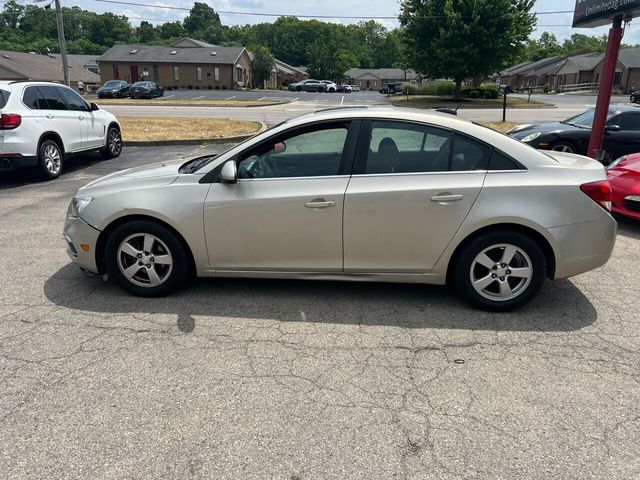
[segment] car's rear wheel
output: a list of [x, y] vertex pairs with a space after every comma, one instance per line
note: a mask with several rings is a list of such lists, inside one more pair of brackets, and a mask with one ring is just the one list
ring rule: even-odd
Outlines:
[[46, 180], [56, 179], [60, 174], [62, 170], [64, 158], [62, 150], [56, 141], [48, 139], [41, 142], [38, 152], [38, 161], [37, 168], [41, 177]]
[[122, 139], [120, 131], [114, 127], [110, 127], [107, 133], [106, 142], [105, 147], [101, 151], [102, 157], [109, 159], [116, 158], [120, 156], [122, 149]]
[[299, 86], [298, 85], [295, 89], [296, 92], [301, 92], [302, 90], [303, 89]]
[[122, 288], [135, 295], [147, 297], [154, 297], [166, 295], [176, 290], [184, 283], [189, 272], [189, 259], [182, 244], [173, 232], [158, 224], [148, 221], [131, 221], [120, 226], [107, 238], [105, 253], [105, 261], [110, 278], [114, 279]]
[[451, 279], [456, 290], [465, 300], [482, 309], [493, 311], [507, 311], [521, 307], [533, 299], [543, 285], [546, 272], [546, 263], [544, 254], [538, 243], [522, 233], [510, 231], [496, 231], [479, 236], [457, 251], [458, 258], [451, 259], [454, 263]]
[[568, 153], [576, 153], [576, 149], [574, 145], [568, 142], [567, 142], [559, 141], [561, 142], [556, 142], [551, 145], [549, 149], [555, 151], [563, 152]]

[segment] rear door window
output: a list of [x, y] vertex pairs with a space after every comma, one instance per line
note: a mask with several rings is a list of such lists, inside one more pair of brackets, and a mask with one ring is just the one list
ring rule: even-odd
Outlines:
[[56, 87], [50, 86], [37, 86], [38, 90], [40, 91], [50, 110], [68, 110], [67, 106], [64, 100], [61, 96]]
[[6, 105], [8, 101], [10, 94], [8, 91], [0, 89], [0, 109], [4, 108]]
[[456, 134], [454, 139], [453, 152], [451, 163], [451, 171], [463, 171], [486, 170], [489, 161], [490, 147], [464, 136]]

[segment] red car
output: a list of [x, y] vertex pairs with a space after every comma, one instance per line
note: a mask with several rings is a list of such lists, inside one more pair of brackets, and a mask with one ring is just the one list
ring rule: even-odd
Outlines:
[[621, 157], [610, 164], [607, 168], [607, 176], [612, 189], [612, 211], [628, 217], [640, 220], [640, 153], [635, 153]]

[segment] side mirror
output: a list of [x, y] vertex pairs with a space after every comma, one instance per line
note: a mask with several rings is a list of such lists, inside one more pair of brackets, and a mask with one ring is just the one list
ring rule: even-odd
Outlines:
[[99, 110], [99, 106], [95, 103], [92, 102], [90, 105], [90, 107], [91, 111], [95, 111]]
[[617, 132], [621, 130], [621, 127], [618, 125], [612, 124], [614, 125], [607, 125], [605, 128], [606, 131]]
[[235, 160], [228, 160], [223, 166], [220, 172], [220, 176], [224, 183], [237, 183], [237, 168]]

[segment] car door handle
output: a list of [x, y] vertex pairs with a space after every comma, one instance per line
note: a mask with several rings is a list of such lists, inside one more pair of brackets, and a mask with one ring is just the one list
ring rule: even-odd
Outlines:
[[431, 201], [436, 202], [448, 202], [459, 201], [463, 199], [463, 195], [455, 194], [443, 193], [430, 197]]
[[46, 117], [48, 119], [52, 119], [55, 117], [51, 114], [47, 114]]
[[79, 118], [79, 120], [84, 120], [85, 118], [85, 117], [81, 115], [77, 118]]
[[335, 206], [335, 202], [333, 201], [327, 201], [323, 198], [319, 198], [305, 203], [305, 207], [310, 208], [326, 208]]

